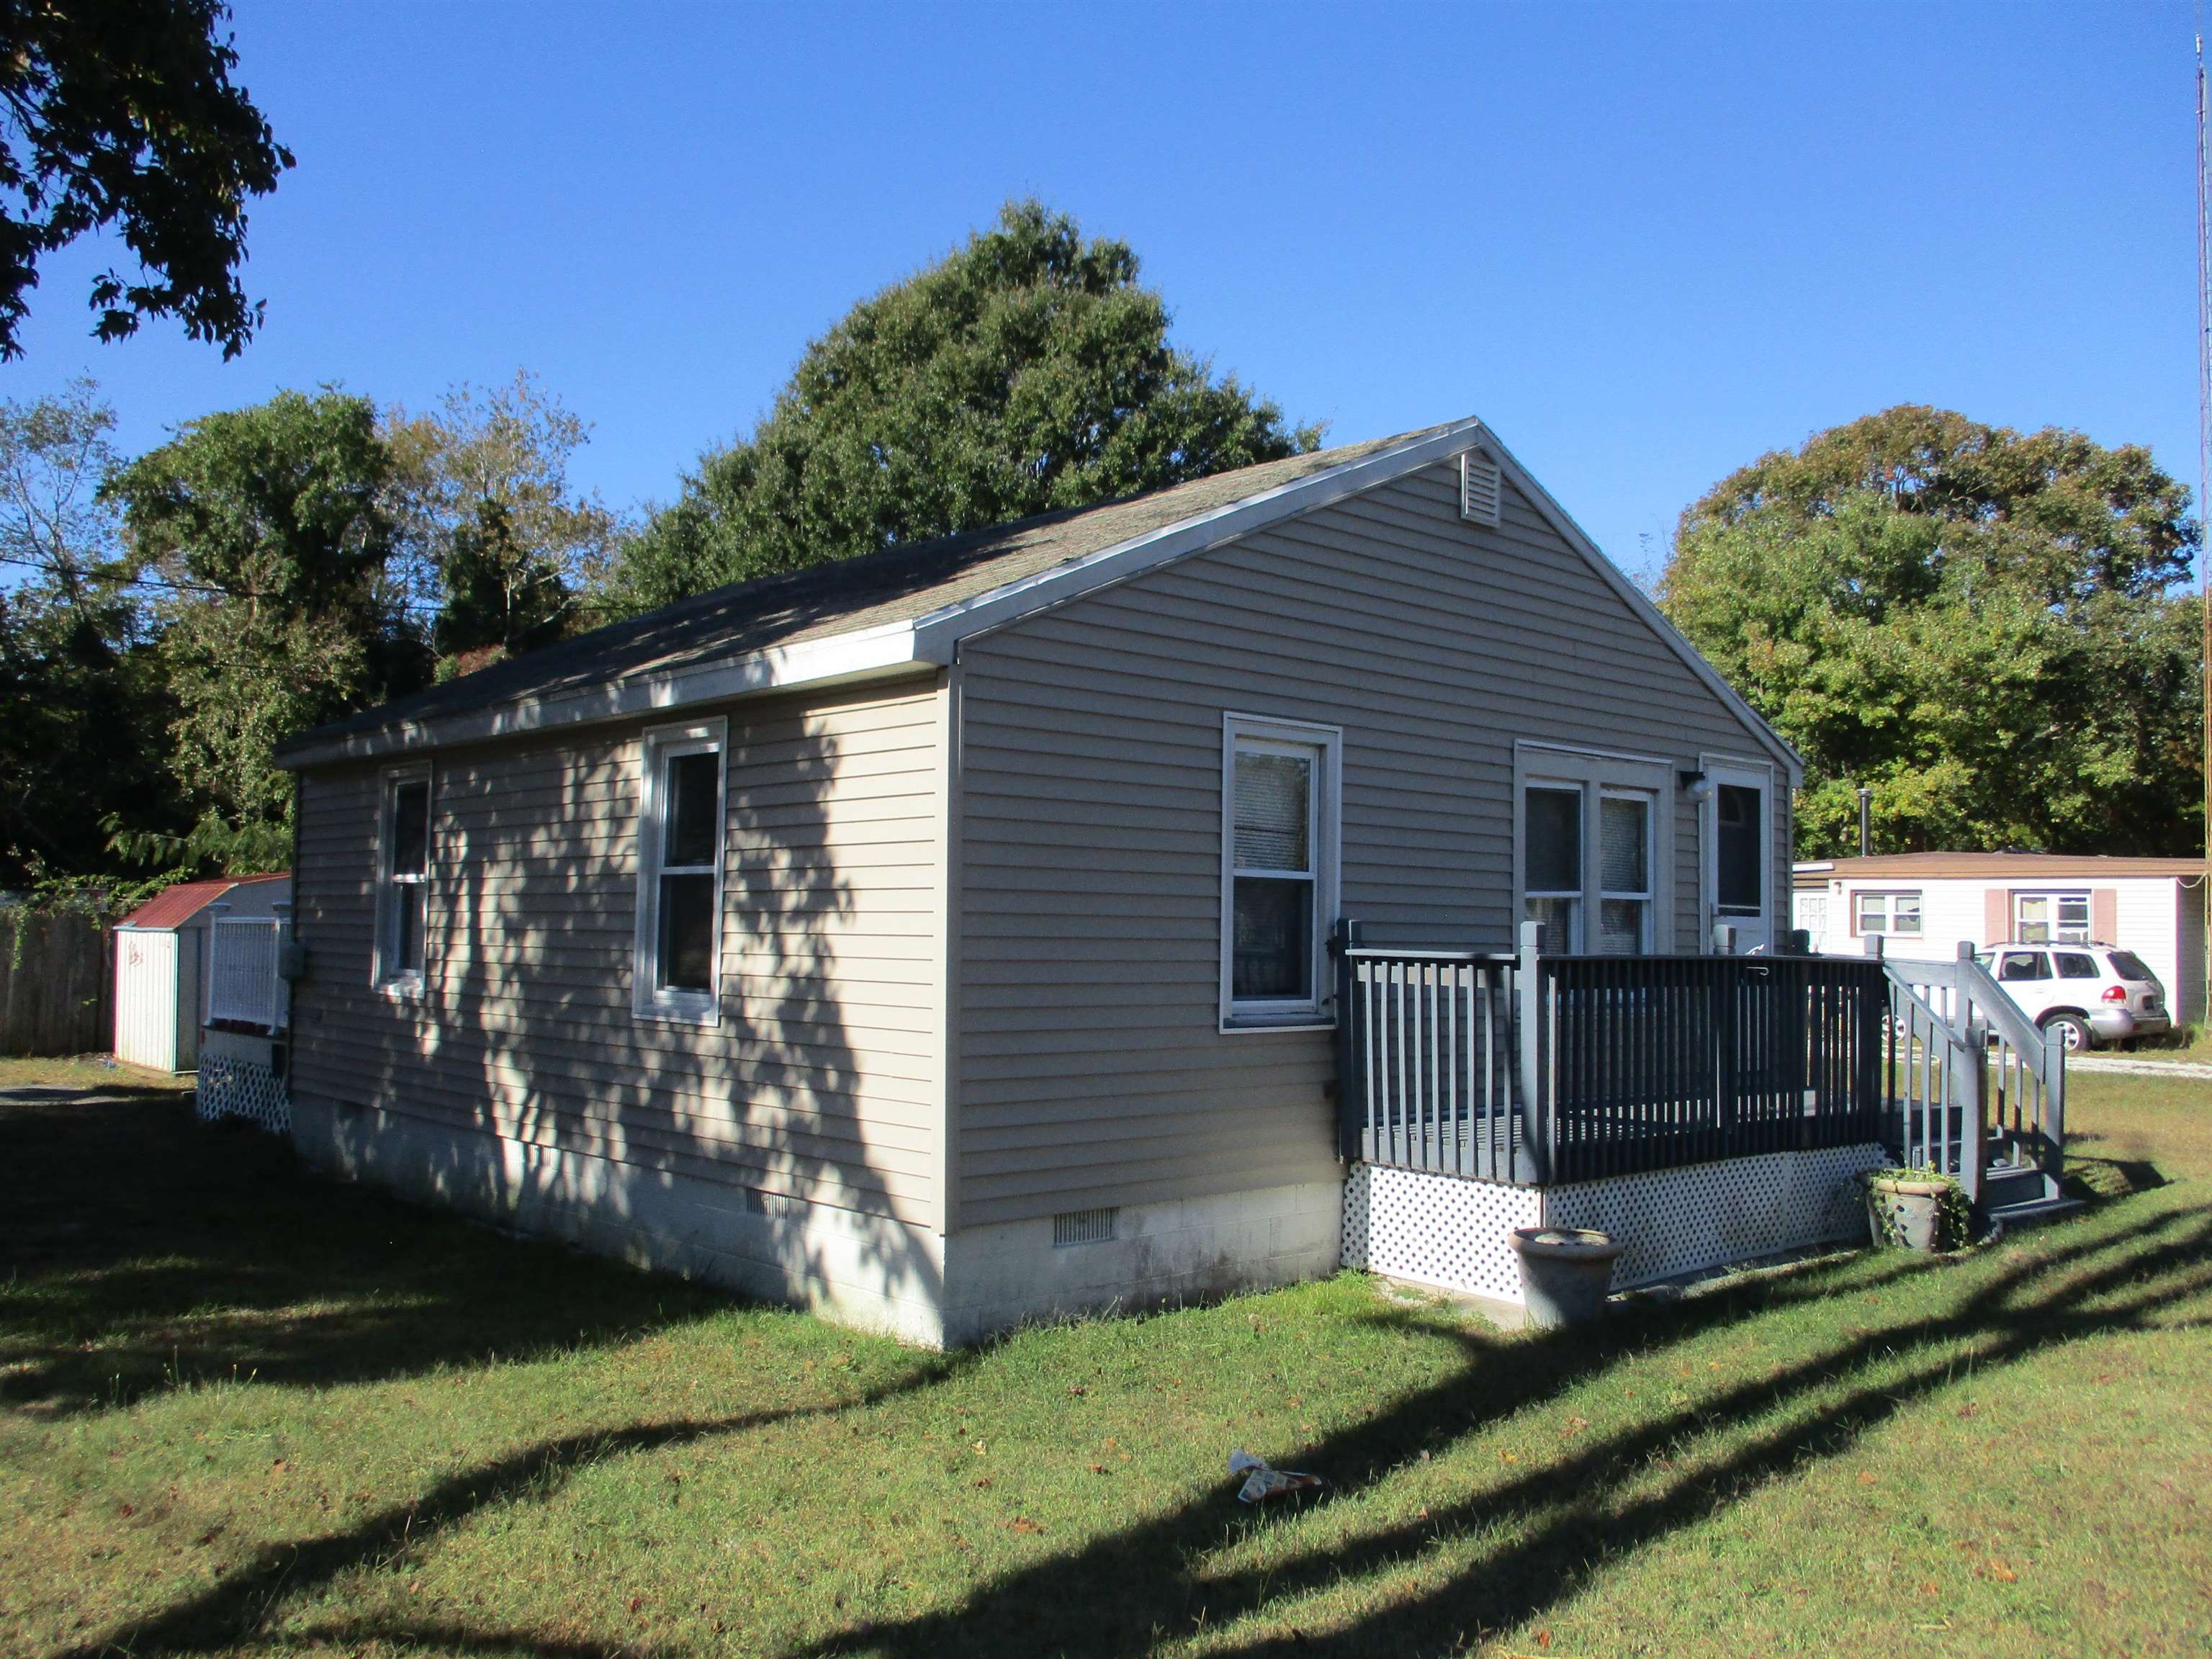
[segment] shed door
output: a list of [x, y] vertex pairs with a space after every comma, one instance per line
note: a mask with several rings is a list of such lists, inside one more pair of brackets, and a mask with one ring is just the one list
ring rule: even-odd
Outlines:
[[116, 952], [114, 1052], [118, 1060], [163, 1071], [178, 1070], [178, 938], [174, 933], [117, 929], [112, 935]]

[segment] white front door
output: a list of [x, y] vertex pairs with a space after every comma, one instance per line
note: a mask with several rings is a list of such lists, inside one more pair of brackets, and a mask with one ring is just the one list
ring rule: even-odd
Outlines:
[[1709, 764], [1705, 769], [1713, 790], [1705, 805], [1706, 888], [1713, 922], [1734, 928], [1737, 953], [1767, 952], [1775, 949], [1772, 857], [1775, 783], [1768, 769]]

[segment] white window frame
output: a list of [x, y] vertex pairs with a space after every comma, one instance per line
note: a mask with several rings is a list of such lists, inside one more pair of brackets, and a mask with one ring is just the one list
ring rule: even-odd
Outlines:
[[[1884, 889], [1854, 889], [1851, 894], [1851, 933], [1853, 937], [1921, 939], [1925, 938], [1926, 912], [1923, 890]], [[1909, 932], [1896, 927], [1897, 902], [1910, 899], [1917, 908], [1917, 926]], [[1880, 901], [1881, 926], [1869, 928], [1866, 923], [1869, 900]]]
[[1548, 778], [1534, 778], [1519, 786], [1515, 804], [1516, 864], [1525, 869], [1526, 811], [1528, 793], [1535, 789], [1575, 795], [1578, 868], [1583, 877], [1581, 885], [1573, 890], [1550, 889], [1531, 891], [1523, 887], [1516, 910], [1516, 937], [1520, 921], [1527, 921], [1528, 901], [1537, 898], [1572, 900], [1571, 921], [1565, 940], [1545, 939], [1546, 950], [1551, 953], [1577, 954], [1583, 952], [1588, 924], [1589, 790], [1579, 782], [1567, 782]]
[[[2011, 938], [2024, 944], [2038, 944], [2047, 949], [2064, 945], [2084, 945], [2091, 942], [2094, 933], [2092, 900], [2089, 889], [2016, 890], [2011, 892]], [[2022, 907], [2028, 901], [2043, 901], [2051, 908], [2046, 939], [2037, 942], [2026, 938]], [[2082, 915], [2078, 939], [2066, 937], [2065, 926], [2060, 919], [2060, 907], [2067, 902], [2079, 902]]]
[[[727, 812], [727, 720], [718, 719], [649, 729], [641, 738], [635, 945], [633, 963], [633, 1012], [638, 1018], [709, 1026], [719, 1025], [728, 839]], [[715, 821], [719, 828], [714, 870], [714, 926], [709, 988], [703, 992], [659, 987], [659, 890], [665, 826], [663, 782], [667, 761], [684, 756], [708, 752], [717, 755]]]
[[1638, 796], [1649, 801], [1647, 860], [1648, 894], [1611, 894], [1611, 897], [1646, 897], [1643, 954], [1665, 954], [1673, 949], [1676, 893], [1674, 855], [1679, 762], [1661, 757], [1523, 739], [1516, 743], [1511, 818], [1513, 832], [1512, 940], [1516, 945], [1528, 904], [1526, 797], [1532, 787], [1576, 790], [1581, 793], [1581, 890], [1575, 939], [1563, 954], [1583, 954], [1595, 936], [1603, 896], [1599, 802], [1607, 795]]
[[[437, 866], [436, 793], [433, 765], [427, 761], [382, 769], [379, 779], [380, 798], [374, 888], [374, 921], [371, 986], [389, 996], [419, 997], [427, 981], [432, 912], [428, 896], [431, 873]], [[417, 782], [424, 786], [426, 793], [424, 870], [419, 877], [397, 877], [391, 869], [400, 788]], [[393, 965], [398, 943], [398, 900], [403, 886], [424, 886], [422, 942], [423, 963], [421, 968], [403, 968]]]
[[[1330, 1004], [1334, 990], [1328, 949], [1330, 933], [1339, 910], [1342, 727], [1229, 711], [1222, 721], [1218, 1029], [1222, 1033], [1332, 1029], [1334, 1023]], [[1235, 866], [1235, 768], [1239, 745], [1246, 744], [1259, 749], [1294, 747], [1314, 757], [1313, 788], [1309, 805], [1309, 842], [1313, 886], [1311, 997], [1302, 999], [1237, 999], [1234, 995], [1235, 884], [1239, 873], [1264, 877], [1269, 871], [1239, 872]]]

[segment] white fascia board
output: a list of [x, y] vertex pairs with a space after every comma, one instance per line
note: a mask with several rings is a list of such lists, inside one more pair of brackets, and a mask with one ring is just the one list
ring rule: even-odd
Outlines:
[[1465, 451], [1486, 432], [1480, 420], [1470, 417], [1380, 451], [1149, 532], [1112, 546], [927, 614], [914, 622], [921, 656], [948, 664], [959, 641], [1018, 621], [1170, 562], [1244, 536], [1271, 524], [1314, 510]]
[[933, 669], [935, 665], [917, 654], [915, 627], [904, 622], [778, 647], [687, 669], [633, 678], [332, 738], [280, 754], [276, 764], [290, 770], [346, 760], [372, 758], [562, 727], [623, 719], [791, 689], [857, 683]]
[[1803, 761], [1796, 750], [1723, 677], [1606, 555], [1493, 434], [1485, 431], [1481, 444], [1553, 527], [1648, 627], [1722, 700], [1768, 751], [1785, 767], [1792, 789], [1802, 786]]

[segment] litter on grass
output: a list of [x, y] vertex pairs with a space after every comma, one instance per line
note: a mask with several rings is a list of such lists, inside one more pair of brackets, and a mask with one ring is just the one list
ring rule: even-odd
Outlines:
[[1262, 1460], [1240, 1449], [1229, 1455], [1229, 1471], [1232, 1476], [1241, 1474], [1245, 1477], [1237, 1492], [1238, 1500], [1248, 1504], [1316, 1489], [1324, 1484], [1320, 1476], [1308, 1473], [1274, 1469]]

